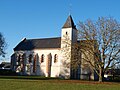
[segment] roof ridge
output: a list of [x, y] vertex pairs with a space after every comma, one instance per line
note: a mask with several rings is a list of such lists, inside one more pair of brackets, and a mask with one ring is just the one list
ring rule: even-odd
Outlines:
[[37, 40], [40, 39], [38, 40], [47, 39], [53, 39], [62, 38], [60, 37], [53, 37], [49, 38], [40, 38], [28, 39], [25, 40]]

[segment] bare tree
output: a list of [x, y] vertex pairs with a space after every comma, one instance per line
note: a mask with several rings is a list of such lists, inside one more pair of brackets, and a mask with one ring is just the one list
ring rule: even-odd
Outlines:
[[[79, 22], [78, 24], [79, 34], [78, 38], [81, 40], [86, 41], [83, 44], [81, 43], [82, 48], [80, 49], [84, 57], [82, 57], [82, 61], [83, 59], [85, 63], [86, 62], [89, 63], [89, 64], [93, 70], [97, 73], [99, 77], [99, 81], [103, 81], [105, 71], [109, 68], [113, 67], [117, 64], [120, 63], [120, 23], [115, 20], [114, 18], [110, 17], [101, 17], [95, 22], [91, 20], [88, 20], [84, 22]], [[89, 56], [90, 54], [93, 55], [94, 55], [94, 64], [93, 61]], [[92, 47], [93, 45], [94, 47], [94, 48]], [[95, 41], [94, 43], [92, 42]], [[87, 54], [86, 52], [87, 50]], [[114, 65], [113, 63], [114, 61]]]
[[5, 39], [2, 34], [1, 32], [0, 35], [0, 56], [5, 57], [5, 53], [6, 55], [5, 50], [7, 45], [5, 41]]

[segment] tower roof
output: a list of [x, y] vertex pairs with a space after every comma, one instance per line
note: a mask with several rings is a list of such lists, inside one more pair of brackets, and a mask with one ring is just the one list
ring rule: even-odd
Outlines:
[[62, 28], [72, 28], [76, 29], [76, 26], [75, 26], [71, 15], [69, 15], [65, 23]]

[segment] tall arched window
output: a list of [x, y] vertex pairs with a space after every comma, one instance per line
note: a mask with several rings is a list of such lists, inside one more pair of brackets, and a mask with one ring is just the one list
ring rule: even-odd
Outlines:
[[32, 54], [30, 54], [29, 57], [29, 63], [32, 63]]
[[26, 58], [26, 54], [24, 53], [22, 56], [22, 62], [25, 63], [26, 61], [25, 62]]
[[56, 53], [54, 56], [54, 63], [58, 62], [58, 55]]
[[20, 62], [21, 56], [20, 54], [18, 57], [18, 62]]
[[45, 62], [44, 61], [44, 54], [42, 54], [41, 57], [41, 63]]
[[33, 73], [37, 72], [36, 71], [36, 66], [37, 56], [35, 54], [33, 64]]
[[26, 54], [24, 53], [21, 58], [21, 71], [24, 72], [25, 71], [26, 59]]
[[20, 65], [21, 57], [20, 53], [17, 58], [17, 65]]

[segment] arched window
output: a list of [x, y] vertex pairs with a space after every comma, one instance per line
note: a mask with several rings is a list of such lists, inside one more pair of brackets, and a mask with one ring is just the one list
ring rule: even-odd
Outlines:
[[26, 54], [24, 53], [21, 57], [21, 71], [24, 72], [25, 70], [26, 58]]
[[44, 61], [44, 54], [42, 54], [41, 57], [41, 63], [45, 62]]
[[26, 54], [24, 53], [22, 56], [22, 62], [25, 62], [26, 58]]
[[29, 57], [29, 63], [32, 63], [32, 54], [30, 54]]
[[19, 55], [18, 57], [18, 61], [19, 63], [21, 59], [21, 55]]
[[17, 58], [17, 65], [20, 65], [21, 59], [21, 55], [19, 54]]
[[37, 72], [36, 71], [36, 67], [37, 55], [34, 56], [33, 67], [33, 73]]
[[56, 53], [54, 56], [54, 63], [58, 62], [58, 55]]

